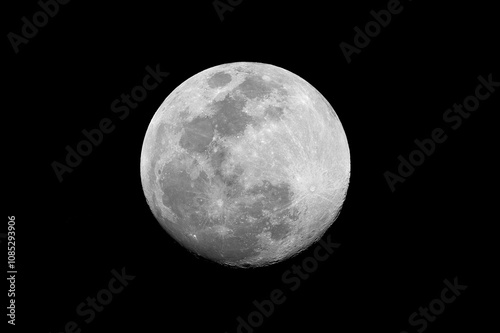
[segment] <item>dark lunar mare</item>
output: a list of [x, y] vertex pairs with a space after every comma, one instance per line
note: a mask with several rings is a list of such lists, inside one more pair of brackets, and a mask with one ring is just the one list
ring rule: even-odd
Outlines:
[[[184, 125], [184, 132], [179, 142], [180, 146], [190, 152], [201, 153], [205, 152], [213, 140], [216, 133], [221, 137], [231, 137], [242, 135], [248, 125], [252, 125], [256, 126], [261, 124], [267, 119], [257, 119], [247, 114], [243, 110], [249, 100], [257, 99], [262, 100], [269, 96], [276, 88], [282, 96], [287, 95], [286, 91], [280, 84], [265, 81], [259, 76], [252, 75], [245, 78], [244, 81], [226, 95], [224, 99], [212, 102], [207, 105], [207, 109], [211, 110], [212, 115], [208, 117], [197, 117]], [[208, 79], [209, 86], [218, 87], [223, 86], [231, 81], [231, 76], [223, 72], [217, 72]], [[277, 120], [282, 116], [284, 111], [283, 107], [272, 106], [268, 106], [265, 111], [266, 118]]]
[[243, 134], [246, 128], [250, 124], [255, 123], [255, 118], [242, 111], [246, 104], [246, 100], [239, 96], [233, 96], [232, 94], [228, 94], [223, 100], [214, 102], [209, 105], [209, 108], [213, 108], [216, 112], [212, 118], [212, 124], [221, 137], [229, 137]]
[[[195, 231], [200, 242], [205, 244], [201, 254], [216, 260], [242, 261], [260, 254], [259, 235], [266, 231], [270, 233], [271, 239], [280, 240], [286, 237], [291, 231], [291, 226], [283, 221], [288, 217], [292, 221], [296, 221], [299, 217], [290, 206], [292, 202], [292, 195], [289, 185], [285, 183], [274, 184], [265, 180], [262, 185], [256, 186], [245, 192], [236, 179], [226, 179], [216, 175], [225, 184], [228, 195], [228, 204], [235, 203], [227, 221], [209, 219], [206, 202], [209, 197], [207, 183], [216, 180], [207, 178], [206, 173], [201, 172], [199, 177], [193, 180], [186, 170], [179, 169], [179, 165], [168, 164], [164, 166], [160, 181], [164, 194], [162, 199], [165, 206], [170, 207], [173, 212], [182, 222], [189, 226], [188, 230]], [[217, 233], [217, 226], [224, 226], [230, 231], [226, 234]]]
[[176, 216], [183, 221], [188, 221], [191, 226], [198, 228], [202, 226], [206, 220], [206, 212], [202, 209], [202, 204], [206, 201], [206, 197], [205, 193], [208, 180], [208, 176], [205, 172], [201, 172], [197, 178], [193, 180], [187, 171], [181, 168], [175, 163], [169, 163], [164, 166], [162, 174], [159, 181], [164, 194], [162, 200], [163, 204], [171, 209]]
[[[202, 254], [215, 260], [237, 262], [254, 257], [260, 253], [259, 236], [267, 231], [273, 240], [281, 240], [287, 237], [293, 228], [286, 221], [298, 221], [298, 213], [292, 208], [292, 193], [288, 183], [275, 184], [265, 179], [262, 184], [245, 191], [238, 180], [243, 171], [242, 167], [236, 168], [235, 174], [225, 175], [222, 171], [222, 167], [229, 153], [222, 142], [226, 138], [241, 135], [249, 125], [257, 126], [270, 119], [279, 119], [283, 113], [283, 107], [270, 106], [265, 109], [264, 118], [256, 119], [243, 111], [248, 99], [264, 99], [275, 89], [281, 89], [280, 85], [265, 81], [260, 76], [249, 76], [222, 100], [209, 103], [207, 107], [210, 111], [211, 116], [196, 117], [183, 125], [184, 131], [178, 144], [192, 157], [196, 159], [199, 154], [208, 158], [215, 175], [210, 180], [205, 172], [201, 172], [198, 178], [192, 180], [189, 171], [189, 166], [184, 163], [172, 163], [165, 165], [159, 179], [164, 195], [162, 199], [164, 205], [171, 208], [172, 212], [184, 223], [189, 224], [189, 230], [196, 232], [198, 241], [204, 244], [203, 248], [198, 247]], [[206, 210], [212, 209], [208, 203], [211, 197], [209, 184], [222, 184], [227, 204], [232, 207], [227, 213], [217, 219], [208, 216], [218, 216]], [[231, 80], [231, 75], [223, 72], [217, 72], [208, 79], [208, 85], [212, 88], [226, 86]], [[220, 232], [217, 226], [223, 226], [225, 231]]]
[[210, 118], [202, 117], [197, 117], [188, 123], [184, 125], [184, 132], [180, 139], [179, 144], [180, 146], [190, 152], [201, 153], [205, 151], [212, 141], [214, 136], [214, 130], [213, 123]]
[[217, 72], [210, 77], [207, 82], [210, 88], [218, 88], [226, 86], [230, 81], [231, 83], [232, 78], [230, 74], [223, 72]]

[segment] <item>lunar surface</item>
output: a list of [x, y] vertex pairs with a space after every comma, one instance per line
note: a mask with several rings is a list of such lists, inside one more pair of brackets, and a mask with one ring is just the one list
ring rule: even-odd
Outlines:
[[166, 98], [151, 120], [142, 146], [140, 170], [143, 189], [148, 203], [156, 219], [171, 236], [193, 253], [224, 265], [244, 267], [264, 266], [281, 261], [300, 252], [319, 239], [338, 216], [348, 188], [350, 173], [350, 157], [347, 139], [340, 121], [330, 104], [315, 88], [298, 76], [284, 69], [267, 64], [242, 62], [221, 65], [204, 70], [185, 81]]

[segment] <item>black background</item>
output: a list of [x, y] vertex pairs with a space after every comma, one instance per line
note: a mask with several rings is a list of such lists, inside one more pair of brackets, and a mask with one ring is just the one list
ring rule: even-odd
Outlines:
[[[485, 280], [494, 262], [489, 260], [494, 242], [488, 239], [499, 217], [490, 214], [498, 196], [492, 181], [497, 175], [494, 139], [498, 126], [491, 119], [498, 110], [498, 92], [494, 93], [455, 131], [442, 121], [443, 112], [473, 93], [480, 75], [500, 81], [498, 66], [498, 25], [493, 4], [467, 1], [438, 5], [430, 1], [402, 1], [403, 9], [348, 65], [338, 45], [343, 41], [352, 44], [355, 26], [363, 27], [371, 19], [370, 11], [385, 9], [388, 1], [278, 2], [245, 0], [220, 20], [211, 1], [185, 2], [124, 1], [104, 2], [74, 1], [60, 7], [59, 13], [15, 54], [6, 36], [3, 51], [6, 56], [4, 115], [6, 215], [17, 216], [17, 329], [21, 331], [62, 332], [67, 321], [76, 321], [83, 332], [138, 331], [236, 332], [236, 318], [254, 311], [253, 301], [268, 299], [273, 288], [285, 291], [287, 299], [255, 332], [360, 332], [364, 331], [417, 332], [408, 323], [408, 316], [440, 295], [444, 279], [457, 280], [469, 288], [426, 328], [428, 332], [456, 332], [465, 328], [486, 329], [495, 312], [486, 302], [495, 286]], [[336, 110], [349, 140], [352, 167], [349, 190], [340, 216], [326, 234], [342, 246], [292, 293], [280, 278], [284, 272], [311, 255], [313, 247], [289, 260], [270, 267], [246, 270], [226, 268], [193, 256], [170, 238], [151, 214], [140, 184], [139, 165], [142, 141], [151, 118], [170, 92], [191, 76], [211, 66], [238, 61], [264, 62], [282, 67], [302, 77], [322, 93]], [[397, 172], [399, 154], [406, 156], [415, 149], [414, 140], [428, 138], [435, 127], [445, 128], [448, 139], [392, 193], [383, 176], [386, 171]], [[64, 162], [66, 144], [74, 147], [83, 138], [81, 130], [96, 128], [102, 118], [111, 118], [116, 128], [60, 183], [51, 166], [52, 161]], [[88, 325], [75, 312], [77, 305], [107, 286], [112, 270], [123, 268], [136, 278]], [[111, 102], [143, 81], [146, 66], [157, 66], [171, 74], [123, 121], [110, 111]], [[34, 0], [4, 4], [4, 37], [10, 32], [20, 33], [23, 15], [30, 18], [40, 8]]]

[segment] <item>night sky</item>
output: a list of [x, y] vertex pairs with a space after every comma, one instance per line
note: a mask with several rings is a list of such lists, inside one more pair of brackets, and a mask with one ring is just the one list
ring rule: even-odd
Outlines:
[[[228, 0], [187, 2], [121, 1], [93, 2], [81, 1], [30, 0], [5, 3], [2, 13], [4, 25], [4, 118], [5, 213], [1, 230], [2, 270], [7, 273], [7, 237], [9, 216], [15, 216], [15, 297], [8, 296], [9, 283], [4, 283], [2, 322], [10, 332], [168, 332], [455, 332], [467, 329], [479, 332], [489, 331], [497, 312], [487, 303], [495, 301], [493, 281], [493, 229], [498, 218], [493, 214], [498, 193], [495, 189], [498, 123], [491, 121], [499, 108], [500, 80], [498, 42], [498, 18], [492, 3], [455, 2], [438, 6], [432, 1], [347, 1], [323, 2]], [[351, 156], [351, 181], [340, 216], [317, 244], [289, 260], [262, 269], [230, 269], [192, 255], [167, 234], [154, 217], [143, 194], [139, 168], [141, 148], [149, 122], [165, 98], [186, 79], [211, 66], [240, 61], [269, 63], [289, 70], [313, 85], [332, 104], [346, 132]], [[15, 299], [15, 326], [7, 323], [9, 299]], [[139, 101], [130, 98], [135, 86], [150, 86]], [[317, 261], [317, 246], [323, 246], [323, 261]], [[79, 150], [87, 156], [68, 157]], [[148, 73], [156, 80], [143, 81]]]

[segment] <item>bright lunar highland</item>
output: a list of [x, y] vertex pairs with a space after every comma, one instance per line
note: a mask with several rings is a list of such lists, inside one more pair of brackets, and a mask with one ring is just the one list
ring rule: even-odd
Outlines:
[[345, 199], [350, 177], [350, 155], [346, 135], [339, 119], [329, 102], [310, 84], [298, 76], [284, 69], [271, 65], [259, 63], [239, 62], [212, 67], [193, 76], [184, 82], [169, 95], [154, 115], [147, 130], [142, 147], [140, 169], [142, 184], [146, 199], [154, 215], [163, 228], [183, 246], [198, 255], [225, 265], [244, 267], [264, 266], [281, 261], [302, 251], [320, 238], [337, 217]]

